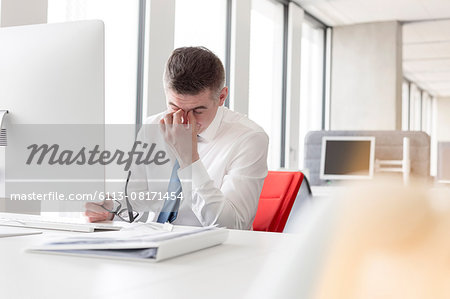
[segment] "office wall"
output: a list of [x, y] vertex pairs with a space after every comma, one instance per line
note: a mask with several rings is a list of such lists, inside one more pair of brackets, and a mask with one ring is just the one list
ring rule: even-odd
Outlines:
[[47, 23], [47, 14], [48, 0], [0, 0], [0, 27], [16, 26], [21, 25]]
[[402, 45], [402, 37], [401, 26], [397, 21], [372, 23], [335, 27], [333, 31], [331, 82], [331, 105], [330, 118], [332, 130], [390, 130], [401, 129]]
[[432, 117], [431, 156], [431, 176], [437, 176], [438, 157], [437, 146], [439, 141], [450, 141], [450, 98], [434, 98], [432, 106]]
[[450, 141], [450, 98], [437, 98], [436, 117], [436, 137], [437, 141]]

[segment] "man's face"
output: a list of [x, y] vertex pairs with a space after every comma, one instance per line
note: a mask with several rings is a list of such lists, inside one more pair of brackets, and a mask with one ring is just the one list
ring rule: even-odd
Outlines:
[[227, 87], [224, 87], [218, 95], [210, 90], [209, 88], [195, 95], [187, 95], [179, 94], [170, 89], [166, 89], [166, 96], [168, 108], [168, 112], [175, 112], [181, 109], [184, 111], [183, 118], [186, 123], [186, 116], [189, 111], [192, 111], [197, 123], [198, 133], [203, 132], [212, 122], [215, 116], [219, 106], [223, 105], [228, 93]]

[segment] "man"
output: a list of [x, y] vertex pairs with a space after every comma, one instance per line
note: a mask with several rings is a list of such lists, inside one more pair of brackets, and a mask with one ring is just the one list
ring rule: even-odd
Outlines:
[[[159, 124], [166, 141], [175, 153], [179, 167], [174, 169], [169, 186], [175, 181], [181, 186], [183, 198], [176, 207], [167, 208], [167, 202], [156, 201], [132, 202], [133, 208], [141, 212], [145, 210], [150, 211], [150, 221], [169, 222], [182, 225], [205, 226], [215, 224], [229, 228], [240, 229], [251, 229], [256, 212], [260, 194], [267, 171], [268, 136], [263, 129], [245, 116], [227, 109], [223, 105], [228, 95], [228, 89], [225, 85], [225, 71], [219, 58], [205, 47], [186, 47], [174, 50], [167, 63], [164, 76], [164, 84], [168, 110], [163, 113], [147, 118], [146, 124]], [[91, 222], [112, 219], [113, 215], [107, 212], [98, 204], [88, 203], [86, 214]], [[177, 127], [188, 123], [191, 133], [192, 142], [177, 142]], [[141, 175], [145, 175], [146, 171], [141, 170]], [[150, 190], [150, 184], [145, 187]]]

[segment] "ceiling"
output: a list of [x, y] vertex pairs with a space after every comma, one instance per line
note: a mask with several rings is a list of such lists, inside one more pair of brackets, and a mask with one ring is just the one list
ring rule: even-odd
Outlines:
[[435, 96], [444, 97], [450, 97], [450, 0], [295, 0], [307, 11], [330, 26], [347, 25], [361, 23], [396, 20], [404, 22], [403, 31], [403, 71], [406, 78], [416, 83], [423, 89]]
[[404, 76], [410, 80], [417, 83], [422, 88], [437, 96], [450, 96], [450, 19], [443, 21], [437, 21], [405, 24], [403, 28], [403, 66]]

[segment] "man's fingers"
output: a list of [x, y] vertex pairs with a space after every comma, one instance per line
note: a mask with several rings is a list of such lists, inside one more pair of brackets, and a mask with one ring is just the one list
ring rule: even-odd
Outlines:
[[88, 221], [91, 222], [95, 222], [109, 220], [110, 218], [110, 213], [106, 212], [107, 213], [98, 213], [90, 211], [86, 211], [84, 215], [88, 217]]
[[108, 212], [102, 207], [104, 203], [104, 202], [99, 203], [89, 202], [85, 204], [86, 212], [90, 211], [93, 212], [97, 213], [101, 213]]
[[166, 129], [165, 123], [164, 119], [161, 119], [160, 122], [160, 129], [162, 133], [164, 133]]
[[170, 125], [173, 124], [173, 116], [174, 112], [173, 112], [166, 114], [164, 117], [164, 121], [166, 125]]
[[181, 110], [179, 110], [173, 114], [173, 124], [175, 125], [182, 124], [183, 122], [182, 117], [184, 113], [184, 111], [180, 109]]
[[193, 132], [193, 134], [197, 135], [197, 125], [195, 117], [193, 111], [189, 111], [187, 115], [188, 121], [188, 122], [190, 125]]
[[85, 216], [92, 217], [107, 217], [109, 214], [109, 212], [105, 211], [100, 213], [87, 210], [86, 212], [85, 210]]
[[107, 218], [105, 217], [88, 217], [88, 221], [91, 222], [97, 222], [107, 220]]
[[188, 112], [187, 116], [189, 124], [193, 125], [196, 124], [196, 120], [194, 116], [193, 112], [192, 110]]

